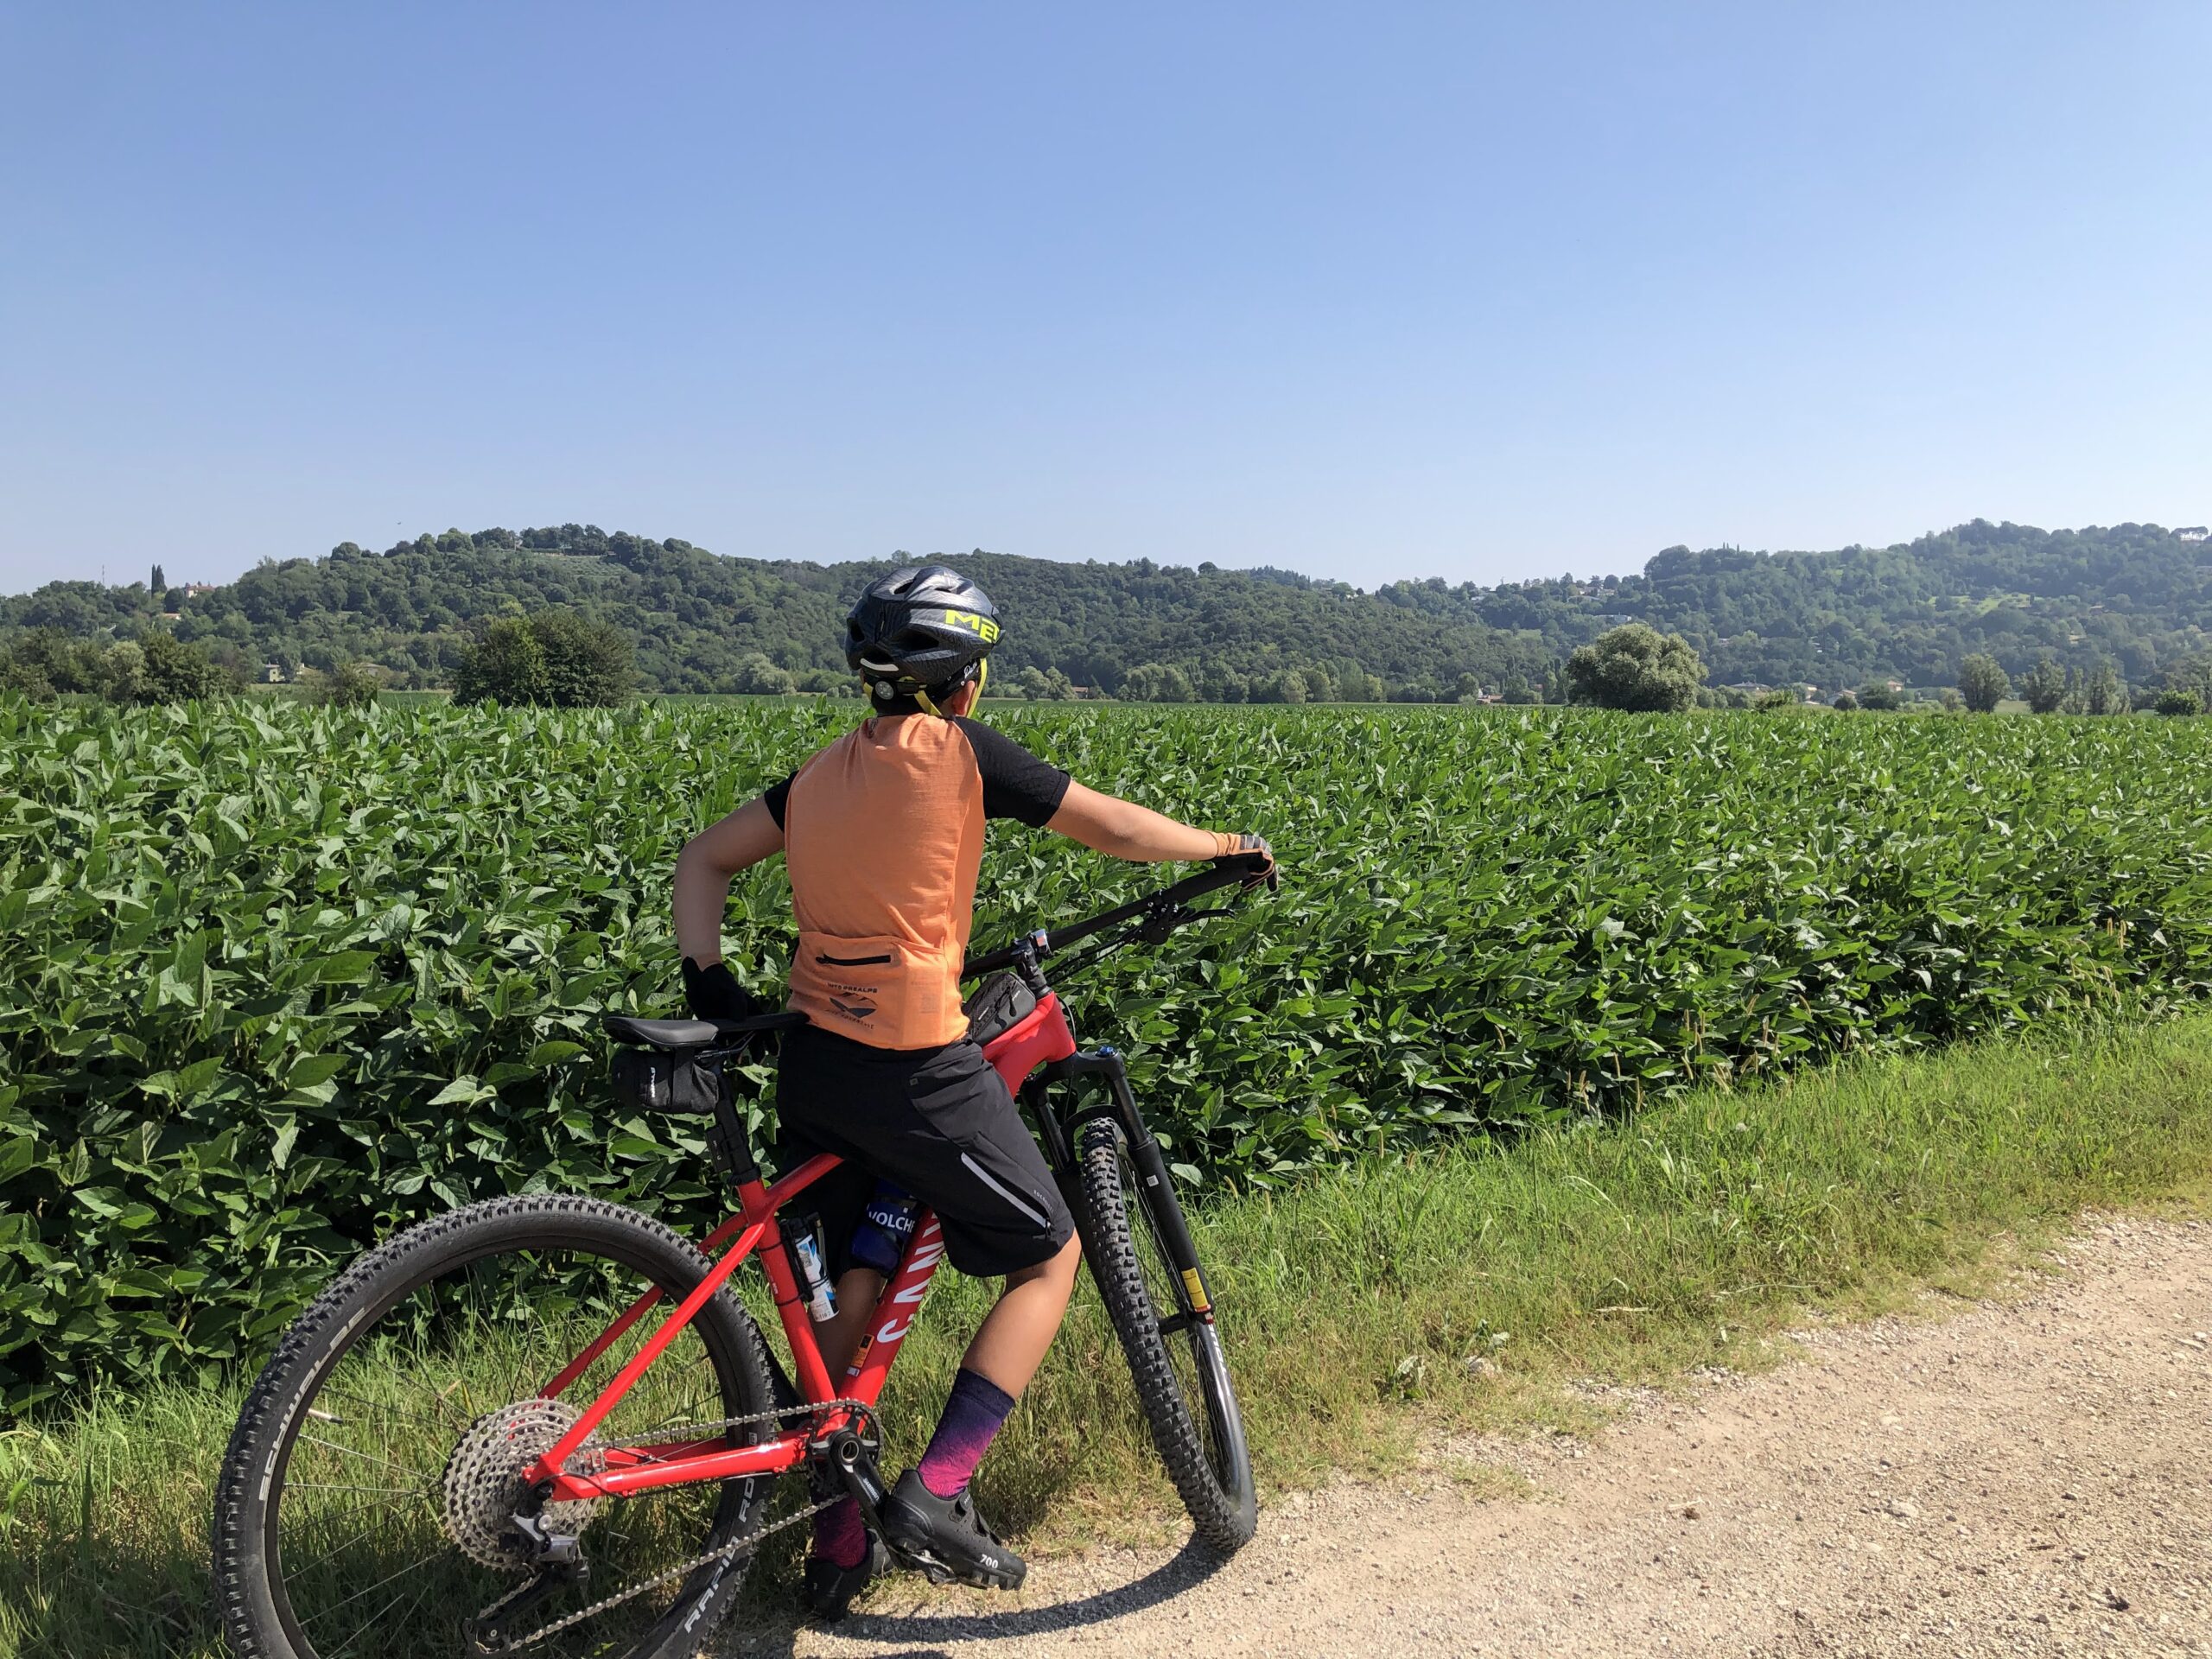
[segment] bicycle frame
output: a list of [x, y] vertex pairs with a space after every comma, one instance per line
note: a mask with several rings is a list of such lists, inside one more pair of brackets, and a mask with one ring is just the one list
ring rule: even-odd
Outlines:
[[[782, 1474], [803, 1465], [817, 1436], [844, 1426], [845, 1413], [740, 1447], [721, 1440], [603, 1448], [604, 1467], [595, 1473], [572, 1472], [564, 1467], [601, 1422], [748, 1257], [760, 1255], [794, 1361], [797, 1386], [804, 1404], [823, 1408], [842, 1399], [874, 1405], [945, 1252], [935, 1215], [922, 1210], [896, 1271], [887, 1283], [839, 1389], [830, 1376], [784, 1245], [776, 1212], [842, 1161], [823, 1154], [809, 1160], [771, 1185], [754, 1175], [737, 1187], [741, 1208], [702, 1242], [706, 1252], [728, 1243], [710, 1269], [556, 1443], [523, 1472], [525, 1484], [541, 1490], [544, 1502], [627, 1496], [665, 1486]], [[1048, 990], [1023, 1018], [985, 1046], [984, 1054], [1012, 1091], [1026, 1094], [1033, 1072], [1077, 1057], [1077, 1044], [1060, 1000]], [[656, 1289], [639, 1298], [539, 1391], [541, 1398], [556, 1398], [663, 1299]]]

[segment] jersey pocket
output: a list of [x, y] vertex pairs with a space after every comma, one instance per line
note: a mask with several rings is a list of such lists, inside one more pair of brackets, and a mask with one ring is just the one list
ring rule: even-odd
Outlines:
[[792, 1006], [818, 1026], [884, 1048], [924, 1047], [944, 1040], [945, 970], [937, 954], [893, 936], [847, 937], [802, 930], [791, 973]]

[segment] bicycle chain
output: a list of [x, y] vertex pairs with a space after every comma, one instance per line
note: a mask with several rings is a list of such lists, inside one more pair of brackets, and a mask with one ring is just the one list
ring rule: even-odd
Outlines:
[[[721, 1564], [771, 1535], [831, 1508], [843, 1498], [841, 1494], [817, 1502], [690, 1560], [677, 1564], [519, 1637], [502, 1637], [496, 1651], [510, 1651], [533, 1646], [639, 1597], [662, 1584], [712, 1565]], [[821, 1405], [804, 1402], [677, 1428], [628, 1440], [632, 1446], [664, 1444], [762, 1422], [774, 1422], [797, 1414], [843, 1409], [857, 1414], [873, 1429], [875, 1421], [874, 1409], [863, 1401], [841, 1398]], [[537, 1581], [535, 1578], [526, 1580], [480, 1612], [475, 1622], [480, 1626], [490, 1624], [502, 1610], [534, 1587]]]

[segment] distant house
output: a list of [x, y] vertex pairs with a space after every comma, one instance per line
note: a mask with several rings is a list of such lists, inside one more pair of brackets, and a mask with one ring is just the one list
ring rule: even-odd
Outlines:
[[217, 584], [201, 583], [186, 583], [183, 591], [188, 595], [197, 595], [213, 592], [216, 590]]
[[1801, 691], [1802, 701], [1809, 703], [1820, 702], [1820, 688], [1815, 684], [1804, 682], [1797, 689]]
[[1764, 683], [1747, 680], [1731, 683], [1724, 689], [1754, 696], [1765, 694], [1770, 688]]
[[264, 664], [262, 678], [264, 683], [285, 683], [285, 677], [280, 664], [271, 662]]
[[2177, 527], [2175, 532], [2179, 540], [2190, 542], [2202, 542], [2208, 539], [2208, 527], [2203, 525]]

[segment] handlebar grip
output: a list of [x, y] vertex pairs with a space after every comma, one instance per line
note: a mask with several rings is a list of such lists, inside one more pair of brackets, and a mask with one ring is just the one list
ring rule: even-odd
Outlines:
[[1270, 892], [1280, 891], [1279, 867], [1270, 853], [1242, 853], [1210, 861], [1215, 868], [1240, 875], [1249, 885], [1264, 879]]

